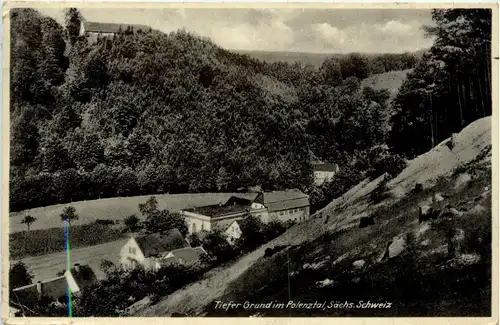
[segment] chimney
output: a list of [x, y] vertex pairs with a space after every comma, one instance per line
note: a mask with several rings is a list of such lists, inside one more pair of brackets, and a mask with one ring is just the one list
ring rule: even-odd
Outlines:
[[74, 266], [75, 271], [78, 272], [79, 272], [80, 268], [80, 264], [78, 263], [77, 262]]
[[37, 291], [40, 296], [42, 295], [42, 281], [37, 281], [36, 286]]

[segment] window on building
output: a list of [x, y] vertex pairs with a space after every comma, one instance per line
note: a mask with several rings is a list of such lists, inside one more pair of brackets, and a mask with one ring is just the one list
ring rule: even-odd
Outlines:
[[201, 228], [202, 232], [204, 229], [204, 223], [202, 223]]
[[192, 232], [195, 233], [196, 231], [196, 225], [194, 222], [192, 225]]

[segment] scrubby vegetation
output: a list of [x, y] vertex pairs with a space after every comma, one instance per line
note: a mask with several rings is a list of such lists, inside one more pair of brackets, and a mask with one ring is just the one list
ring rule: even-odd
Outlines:
[[198, 240], [208, 253], [205, 262], [213, 266], [229, 262], [249, 252], [279, 236], [287, 230], [294, 223], [290, 222], [286, 223], [278, 221], [272, 221], [268, 223], [264, 223], [256, 216], [248, 215], [238, 223], [243, 234], [231, 246], [226, 239], [226, 235], [222, 232], [217, 230], [212, 231], [206, 236], [202, 240]]
[[155, 273], [147, 271], [139, 267], [131, 271], [122, 271], [111, 263], [105, 266], [107, 279], [92, 287], [85, 290], [80, 297], [74, 300], [74, 316], [81, 317], [105, 317], [125, 315], [127, 307], [144, 298], [149, 297], [152, 304], [160, 297], [164, 297], [185, 285], [198, 279], [205, 273], [208, 267], [201, 265], [195, 265], [190, 267], [179, 265], [162, 267]]

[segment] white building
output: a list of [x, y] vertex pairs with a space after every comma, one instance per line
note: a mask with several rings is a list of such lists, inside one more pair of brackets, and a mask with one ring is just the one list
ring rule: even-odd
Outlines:
[[141, 264], [146, 270], [155, 270], [160, 268], [162, 260], [172, 256], [171, 252], [177, 249], [189, 247], [189, 245], [181, 234], [178, 229], [172, 229], [163, 234], [155, 233], [139, 237], [131, 237], [122, 248], [120, 252], [120, 261], [123, 268], [127, 269], [131, 269]]
[[182, 210], [181, 213], [185, 218], [188, 228], [190, 234], [206, 231], [210, 231], [217, 228], [223, 230], [228, 236], [228, 241], [233, 241], [241, 236], [241, 230], [237, 221], [241, 220], [249, 214], [260, 218], [264, 224], [273, 220], [301, 222], [309, 218], [309, 197], [305, 194], [297, 190], [288, 190], [286, 191], [276, 191], [270, 192], [250, 193], [249, 195], [233, 196], [225, 203], [221, 204], [198, 207]]
[[326, 182], [328, 182], [332, 180], [334, 176], [339, 170], [339, 166], [336, 164], [322, 163], [318, 163], [320, 164], [314, 164], [313, 166], [314, 178], [314, 182], [316, 186], [320, 186]]

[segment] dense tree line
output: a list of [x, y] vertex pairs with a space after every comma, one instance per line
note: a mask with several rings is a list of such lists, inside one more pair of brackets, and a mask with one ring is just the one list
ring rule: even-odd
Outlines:
[[414, 70], [408, 76], [394, 101], [393, 105], [397, 113], [393, 118], [393, 125], [390, 143], [395, 151], [411, 157], [423, 153], [476, 119], [490, 115], [492, 111], [491, 72], [491, 10], [481, 9], [452, 9], [448, 10], [434, 10], [432, 15], [435, 25], [427, 28], [427, 33], [436, 38], [433, 46], [423, 57]]
[[[415, 81], [415, 75], [429, 76], [425, 55], [403, 86], [400, 94], [393, 103], [399, 113], [394, 118], [389, 115], [388, 92], [360, 88], [360, 80], [373, 73], [413, 67], [419, 56], [414, 54], [368, 56], [354, 54], [327, 59], [321, 68], [281, 62], [268, 63], [222, 49], [209, 40], [195, 36], [183, 30], [167, 34], [154, 31], [133, 34], [126, 32], [92, 42], [78, 35], [76, 27], [82, 18], [77, 9], [67, 10], [65, 27], [31, 9], [12, 10], [11, 93], [11, 144], [10, 211], [73, 201], [145, 194], [220, 191], [233, 191], [243, 186], [260, 184], [265, 190], [295, 188], [310, 192], [312, 188], [312, 160], [323, 160], [345, 164], [363, 156], [365, 151], [388, 142], [400, 153], [420, 150], [429, 142], [407, 134], [433, 126], [435, 142], [451, 130], [491, 112], [489, 74], [484, 71], [488, 61], [479, 56], [488, 53], [487, 36], [475, 35], [476, 27], [485, 29], [488, 25], [479, 10], [460, 14], [476, 24], [465, 26], [469, 32], [455, 47], [468, 55], [446, 55], [447, 64], [438, 75], [442, 87], [448, 82], [453, 82], [449, 92], [434, 90], [433, 107], [440, 101], [448, 104], [439, 106], [451, 113], [453, 102], [461, 109], [462, 125], [454, 117], [435, 113], [434, 123], [423, 123], [418, 105], [427, 105], [429, 99], [413, 89], [423, 83]], [[453, 20], [453, 14], [433, 14], [438, 26], [428, 31], [439, 37], [431, 51], [436, 58], [449, 47], [444, 36], [447, 32], [444, 22]], [[461, 71], [460, 83], [455, 85], [457, 71]], [[474, 81], [473, 75], [481, 75], [480, 82]]]

